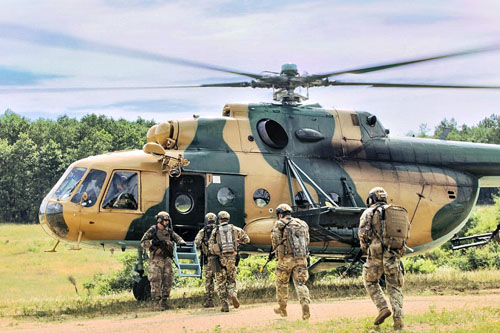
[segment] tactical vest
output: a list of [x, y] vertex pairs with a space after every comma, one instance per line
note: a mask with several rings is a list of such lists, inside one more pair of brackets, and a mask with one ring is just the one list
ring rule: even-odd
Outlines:
[[410, 224], [408, 218], [408, 214], [405, 208], [400, 206], [386, 204], [379, 206], [375, 209], [372, 222], [373, 230], [382, 243], [385, 248], [399, 250], [404, 248], [409, 237], [410, 229]]
[[237, 249], [237, 245], [236, 241], [237, 241], [235, 234], [235, 230], [231, 224], [219, 225], [216, 232], [216, 239], [218, 247], [214, 247], [214, 252], [219, 255], [232, 255], [236, 253]]
[[291, 254], [295, 258], [306, 258], [309, 254], [308, 250], [307, 237], [307, 228], [303, 224], [292, 218], [288, 223], [285, 223], [285, 227], [282, 234], [282, 242], [285, 246], [285, 254]]

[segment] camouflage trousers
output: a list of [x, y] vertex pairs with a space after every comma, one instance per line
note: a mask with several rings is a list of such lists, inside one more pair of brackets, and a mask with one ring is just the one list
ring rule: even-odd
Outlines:
[[306, 285], [309, 275], [307, 269], [307, 259], [302, 259], [294, 258], [291, 256], [285, 256], [278, 260], [275, 273], [276, 277], [276, 287], [277, 301], [280, 306], [286, 306], [288, 298], [288, 287], [291, 275], [293, 280], [293, 281], [297, 295], [301, 304], [310, 304], [310, 299], [309, 290]]
[[404, 278], [401, 270], [400, 263], [401, 255], [395, 251], [383, 250], [380, 243], [374, 246], [370, 246], [368, 258], [363, 268], [363, 275], [365, 288], [379, 311], [384, 308], [388, 307], [384, 294], [379, 283], [380, 276], [384, 273], [385, 275], [386, 286], [390, 302], [392, 306], [393, 314], [394, 319], [402, 319], [403, 315], [403, 298], [402, 289], [404, 282]]
[[216, 277], [218, 293], [221, 303], [227, 302], [229, 298], [233, 296], [237, 296], [236, 281], [237, 276], [236, 261], [235, 255], [228, 257], [220, 257], [220, 263], [221, 267], [220, 271], [215, 273]]
[[213, 302], [214, 298], [214, 291], [215, 287], [214, 283], [215, 277], [215, 273], [213, 270], [213, 264], [211, 264], [212, 259], [213, 260], [217, 260], [219, 258], [215, 257], [210, 257], [209, 255], [208, 259], [208, 263], [205, 266], [205, 270], [204, 274], [205, 278], [205, 283], [206, 301], [209, 302]]
[[174, 275], [172, 268], [172, 259], [168, 257], [166, 258], [158, 258], [150, 259], [148, 269], [148, 279], [150, 283], [151, 287], [151, 297], [153, 301], [165, 300], [169, 297], [172, 286]]

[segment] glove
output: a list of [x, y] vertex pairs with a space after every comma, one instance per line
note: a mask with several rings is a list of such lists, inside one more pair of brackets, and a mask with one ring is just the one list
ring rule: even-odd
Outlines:
[[187, 246], [187, 243], [184, 241], [183, 240], [180, 244], [180, 246]]
[[157, 247], [161, 247], [161, 246], [163, 242], [161, 240], [157, 239], [153, 239], [152, 242], [152, 246]]

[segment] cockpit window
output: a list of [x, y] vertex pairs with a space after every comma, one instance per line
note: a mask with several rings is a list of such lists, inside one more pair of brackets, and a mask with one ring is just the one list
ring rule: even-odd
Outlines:
[[71, 201], [75, 203], [80, 203], [83, 193], [87, 193], [87, 200], [81, 204], [86, 207], [92, 207], [96, 202], [102, 188], [104, 181], [106, 177], [106, 172], [99, 170], [91, 169], [88, 174], [76, 193], [73, 197]]
[[59, 187], [53, 196], [54, 199], [61, 200], [65, 200], [69, 198], [77, 185], [80, 181], [87, 169], [79, 167], [80, 168], [75, 168], [71, 170], [71, 171]]
[[114, 174], [107, 193], [102, 205], [103, 208], [123, 209], [136, 210], [138, 209], [138, 174], [135, 172], [127, 172], [121, 171]]

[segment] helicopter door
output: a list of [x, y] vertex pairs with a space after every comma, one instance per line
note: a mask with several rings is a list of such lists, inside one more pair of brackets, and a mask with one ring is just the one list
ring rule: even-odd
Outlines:
[[[207, 212], [212, 212], [216, 214], [222, 210], [227, 211], [230, 215], [230, 223], [242, 228], [245, 226], [245, 197], [244, 176], [236, 174], [207, 174], [206, 200], [207, 204]], [[253, 201], [253, 197], [248, 199]]]
[[205, 207], [205, 179], [203, 175], [184, 174], [179, 177], [170, 177], [170, 193], [169, 210], [173, 223], [174, 231], [187, 241], [193, 241], [197, 233], [204, 223]]
[[362, 137], [360, 124], [358, 115], [356, 112], [338, 111], [338, 118], [342, 133], [342, 143], [344, 151], [344, 154], [348, 154], [350, 152], [356, 149], [362, 145]]

